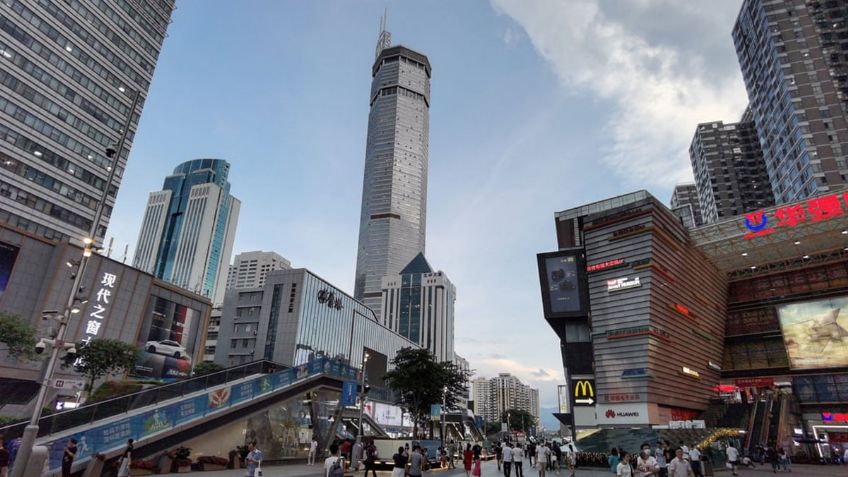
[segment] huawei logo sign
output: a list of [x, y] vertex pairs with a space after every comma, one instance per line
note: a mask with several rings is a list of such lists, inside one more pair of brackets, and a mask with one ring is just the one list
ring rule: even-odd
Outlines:
[[611, 410], [607, 410], [605, 414], [607, 418], [615, 418], [616, 414], [615, 411], [610, 409]]

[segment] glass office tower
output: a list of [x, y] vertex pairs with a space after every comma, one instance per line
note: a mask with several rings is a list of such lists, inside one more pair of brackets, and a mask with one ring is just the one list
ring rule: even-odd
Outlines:
[[[0, 221], [49, 239], [69, 239], [78, 245], [88, 235], [98, 203], [106, 187], [111, 161], [105, 154], [106, 147], [118, 141], [126, 117], [132, 116], [129, 134], [118, 163], [96, 239], [102, 242], [121, 181], [139, 118], [174, 8], [174, 0], [114, 0], [110, 1], [0, 0]], [[141, 93], [137, 110], [130, 111], [135, 91]]]
[[355, 298], [374, 310], [379, 319], [381, 312], [381, 279], [388, 275], [395, 275], [417, 255], [425, 250], [430, 88], [431, 67], [426, 56], [402, 46], [388, 47], [387, 34], [383, 34], [377, 50], [377, 57], [373, 66], [360, 228], [354, 294]]
[[197, 159], [180, 164], [165, 180], [163, 190], [151, 193], [142, 223], [136, 247], [133, 266], [176, 285], [212, 299], [215, 304], [222, 303], [228, 268], [241, 202], [229, 194], [230, 185], [227, 180], [230, 164], [221, 159]]

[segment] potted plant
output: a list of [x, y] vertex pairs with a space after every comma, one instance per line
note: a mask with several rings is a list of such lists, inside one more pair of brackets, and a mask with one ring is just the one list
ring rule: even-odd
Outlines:
[[227, 468], [229, 461], [225, 458], [214, 456], [201, 456], [197, 458], [199, 470], [206, 471], [223, 470]]
[[241, 467], [245, 467], [245, 463], [248, 453], [249, 455], [249, 450], [247, 446], [246, 445], [244, 446], [237, 446], [236, 450], [238, 453]]
[[154, 472], [155, 466], [153, 462], [146, 460], [132, 460], [130, 466], [130, 476], [143, 476], [150, 475]]
[[173, 451], [173, 458], [172, 471], [182, 473], [191, 472], [191, 460], [189, 457], [192, 449], [182, 446], [181, 446]]
[[228, 468], [232, 469], [236, 469], [240, 468], [240, 455], [238, 451], [234, 449], [229, 452], [228, 455], [229, 457]]

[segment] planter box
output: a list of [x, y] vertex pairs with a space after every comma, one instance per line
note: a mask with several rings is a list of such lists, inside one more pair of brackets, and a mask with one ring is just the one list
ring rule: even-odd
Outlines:
[[130, 468], [130, 476], [136, 477], [137, 476], [145, 476], [153, 474], [152, 470], [139, 468]]
[[191, 472], [191, 464], [186, 464], [188, 465], [183, 465], [177, 466], [177, 472], [180, 473], [187, 473]]
[[224, 470], [228, 467], [226, 465], [222, 465], [211, 463], [201, 463], [199, 464], [201, 472], [202, 471], [211, 471]]

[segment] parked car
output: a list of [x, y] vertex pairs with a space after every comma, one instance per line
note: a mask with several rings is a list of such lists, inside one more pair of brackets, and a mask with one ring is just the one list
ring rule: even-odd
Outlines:
[[160, 341], [148, 341], [145, 346], [146, 350], [151, 353], [167, 355], [175, 358], [189, 360], [190, 359], [186, 350], [183, 346], [176, 342], [171, 340], [162, 340]]

